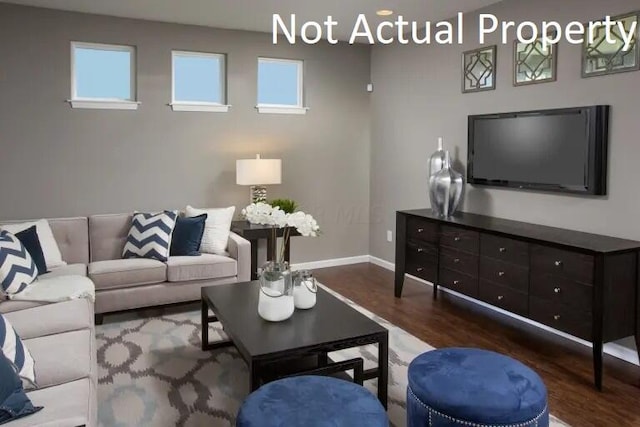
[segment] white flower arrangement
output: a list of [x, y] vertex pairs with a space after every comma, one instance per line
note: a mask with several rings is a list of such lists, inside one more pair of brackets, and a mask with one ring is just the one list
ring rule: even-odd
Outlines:
[[284, 250], [288, 243], [290, 236], [290, 230], [294, 229], [301, 235], [307, 237], [316, 237], [320, 232], [320, 228], [316, 220], [311, 215], [301, 211], [297, 211], [292, 213], [287, 213], [277, 206], [275, 207], [263, 202], [258, 202], [249, 205], [241, 211], [242, 216], [251, 223], [256, 224], [273, 226], [273, 236], [274, 252], [275, 254], [276, 228], [284, 228], [282, 250], [279, 258], [279, 262], [284, 262]]
[[295, 228], [297, 232], [306, 237], [316, 237], [320, 231], [320, 227], [312, 215], [299, 211], [292, 213], [286, 213], [279, 207], [274, 207], [262, 201], [257, 203], [252, 203], [242, 210], [243, 217], [251, 223], [256, 224], [273, 226], [279, 228], [290, 227]]

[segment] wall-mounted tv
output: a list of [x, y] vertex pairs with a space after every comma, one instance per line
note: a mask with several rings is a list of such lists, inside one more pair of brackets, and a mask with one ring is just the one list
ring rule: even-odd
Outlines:
[[467, 182], [476, 185], [485, 185], [537, 190], [600, 195], [606, 195], [609, 105], [592, 106], [511, 113], [489, 114], [468, 116], [468, 159]]

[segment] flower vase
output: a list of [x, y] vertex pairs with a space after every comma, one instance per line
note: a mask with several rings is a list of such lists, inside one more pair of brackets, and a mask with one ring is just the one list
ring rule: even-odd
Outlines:
[[305, 310], [314, 307], [316, 303], [316, 296], [318, 288], [315, 280], [310, 271], [303, 270], [295, 273], [295, 276], [293, 290], [295, 308]]
[[260, 316], [267, 321], [276, 322], [283, 321], [291, 317], [295, 310], [291, 272], [288, 262], [278, 263], [280, 262], [269, 261], [262, 268], [259, 279], [260, 285], [258, 304], [258, 312]]
[[430, 178], [429, 183], [431, 207], [434, 212], [439, 216], [444, 217], [449, 217], [454, 214], [460, 202], [463, 190], [464, 182], [462, 176], [451, 168], [450, 154], [446, 150], [444, 164], [442, 170], [433, 174]]

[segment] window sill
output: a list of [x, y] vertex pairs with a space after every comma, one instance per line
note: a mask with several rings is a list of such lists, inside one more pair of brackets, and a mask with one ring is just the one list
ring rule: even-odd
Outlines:
[[283, 114], [298, 115], [302, 115], [306, 114], [309, 108], [305, 107], [297, 107], [275, 106], [262, 106], [258, 105], [256, 108], [260, 114]]
[[68, 100], [72, 108], [77, 109], [103, 109], [126, 110], [137, 110], [140, 104], [139, 102], [131, 101], [121, 101], [99, 100]]
[[229, 105], [216, 104], [196, 103], [172, 103], [168, 105], [174, 110], [172, 111], [191, 112], [215, 112], [224, 113], [228, 112], [231, 106]]

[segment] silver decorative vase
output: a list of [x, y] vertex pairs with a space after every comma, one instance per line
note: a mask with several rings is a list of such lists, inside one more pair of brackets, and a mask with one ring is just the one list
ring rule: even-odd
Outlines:
[[464, 183], [462, 175], [458, 173], [451, 168], [450, 154], [446, 150], [444, 164], [442, 169], [430, 176], [429, 185], [429, 190], [432, 211], [442, 217], [449, 217], [454, 214], [460, 202], [463, 190]]
[[428, 176], [429, 178], [434, 174], [440, 171], [444, 167], [445, 157], [445, 152], [443, 148], [443, 138], [439, 136], [438, 141], [438, 147], [437, 151], [433, 153], [429, 159], [428, 168]]

